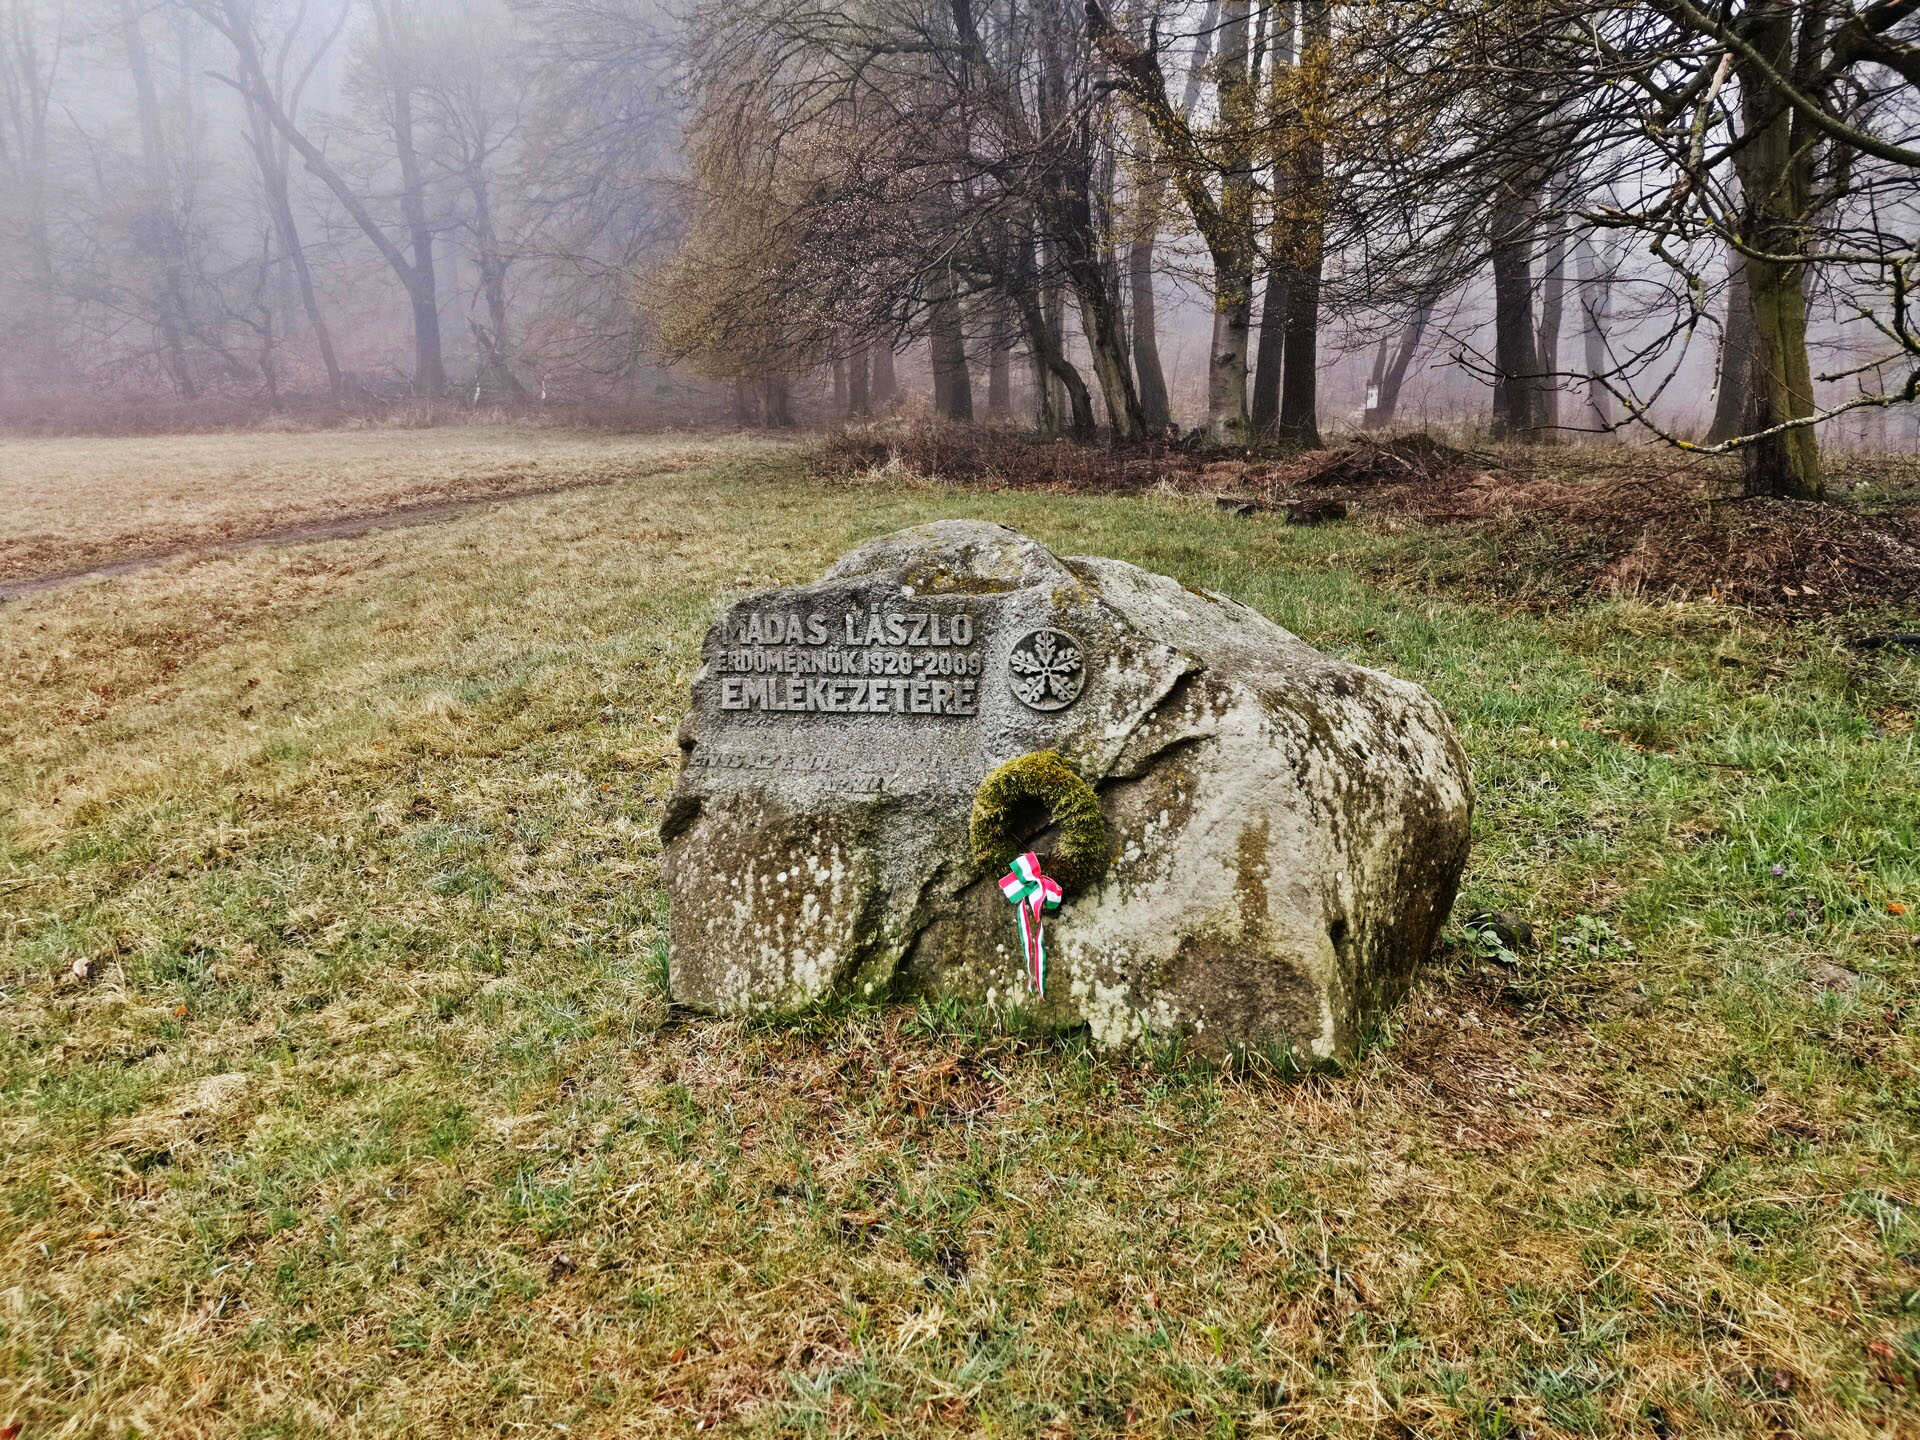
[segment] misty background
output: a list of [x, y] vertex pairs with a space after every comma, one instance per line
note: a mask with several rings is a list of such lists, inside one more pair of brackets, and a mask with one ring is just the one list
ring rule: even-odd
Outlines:
[[[642, 425], [831, 420], [848, 409], [847, 380], [830, 348], [791, 369], [791, 406], [771, 413], [751, 384], [698, 374], [661, 335], [657, 277], [683, 253], [706, 194], [682, 143], [698, 92], [688, 42], [702, 15], [632, 0], [0, 0], [0, 424], [32, 431], [245, 422], [429, 400], [470, 409], [584, 407]], [[1396, 421], [1480, 425], [1489, 414], [1493, 303], [1485, 273], [1422, 294], [1419, 332], [1409, 332], [1410, 297], [1377, 272], [1362, 286], [1336, 283], [1368, 247], [1365, 219], [1330, 242], [1317, 368], [1321, 425], [1331, 431], [1360, 426], [1382, 351], [1409, 346]], [[1715, 291], [1677, 325], [1671, 272], [1631, 236], [1601, 237], [1577, 257], [1563, 246], [1557, 276], [1537, 266], [1535, 288], [1555, 291], [1561, 427], [1575, 435], [1621, 418], [1578, 380], [1583, 330], [1604, 325], [1615, 353], [1652, 352], [1640, 382], [1651, 418], [1681, 433], [1705, 429], [1719, 388], [1722, 302]], [[1154, 315], [1174, 419], [1189, 426], [1204, 418], [1213, 304], [1203, 245], [1188, 229], [1168, 222], [1153, 258]], [[1811, 287], [1808, 340], [1817, 371], [1841, 371], [1874, 345], [1837, 292]], [[892, 327], [898, 385], [882, 402], [913, 407], [934, 398], [924, 313], [904, 306]], [[1823, 444], [1902, 449], [1917, 444], [1914, 412], [1873, 407], [1824, 426]], [[1214, 6], [1166, 6], [1156, 22], [1170, 65], [1216, 26]], [[995, 353], [1021, 344], [983, 323], [966, 328], [967, 361], [984, 391]], [[1025, 417], [1033, 393], [1028, 365], [1012, 366], [1008, 414]], [[1077, 312], [1061, 311], [1066, 353], [1084, 369], [1089, 357]], [[1820, 405], [1844, 396], [1851, 380], [1822, 382]]]

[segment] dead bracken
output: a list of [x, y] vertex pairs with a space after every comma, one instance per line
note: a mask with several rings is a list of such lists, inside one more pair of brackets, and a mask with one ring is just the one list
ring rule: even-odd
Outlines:
[[918, 420], [842, 428], [820, 441], [812, 462], [819, 473], [836, 475], [890, 462], [965, 487], [1125, 495], [1157, 490], [1213, 496], [1226, 512], [1244, 517], [1269, 514], [1298, 525], [1350, 519], [1372, 527], [1422, 525], [1501, 555], [1501, 562], [1426, 569], [1463, 593], [1530, 592], [1553, 598], [1709, 600], [1781, 615], [1822, 616], [1860, 607], [1909, 605], [1920, 598], [1920, 504], [1896, 491], [1893, 506], [1873, 513], [1846, 502], [1822, 503], [1732, 495], [1723, 466], [1678, 464], [1667, 451], [1612, 452], [1597, 473], [1582, 472], [1571, 447], [1461, 449], [1429, 435], [1358, 436], [1323, 451], [1271, 456], [1154, 444], [1106, 450], [1062, 442], [1038, 442], [1005, 432]]

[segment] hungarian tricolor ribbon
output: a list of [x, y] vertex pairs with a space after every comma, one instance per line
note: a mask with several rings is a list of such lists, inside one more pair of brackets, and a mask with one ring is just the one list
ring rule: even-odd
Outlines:
[[1058, 883], [1043, 874], [1037, 855], [1029, 852], [1017, 857], [999, 882], [1003, 895], [1016, 909], [1031, 992], [1041, 997], [1045, 996], [1046, 954], [1044, 943], [1044, 913], [1059, 910], [1063, 894]]

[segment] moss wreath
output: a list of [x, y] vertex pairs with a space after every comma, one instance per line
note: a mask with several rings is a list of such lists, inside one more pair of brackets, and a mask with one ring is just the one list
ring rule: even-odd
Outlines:
[[971, 845], [975, 861], [990, 875], [1000, 875], [1024, 849], [1020, 834], [1028, 832], [1037, 811], [1059, 832], [1060, 849], [1044, 861], [1043, 869], [1069, 894], [1089, 888], [1103, 876], [1110, 862], [1108, 825], [1094, 790], [1066, 758], [1050, 750], [1020, 755], [995, 769], [977, 788], [971, 819]]

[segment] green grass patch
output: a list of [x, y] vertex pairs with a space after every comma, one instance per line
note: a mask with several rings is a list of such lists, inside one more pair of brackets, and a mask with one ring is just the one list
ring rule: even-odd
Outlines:
[[[32, 1435], [731, 1431], [743, 1434], [1916, 1434], [1920, 1422], [1920, 666], [1713, 606], [1534, 610], [1450, 601], [1421, 565], [1451, 542], [1342, 524], [1301, 531], [1168, 497], [1119, 501], [806, 480], [794, 452], [767, 447], [704, 468], [528, 501], [425, 529], [174, 565], [9, 604], [0, 793], [0, 1128], [0, 1422]], [[1004, 520], [1069, 553], [1109, 553], [1235, 595], [1320, 647], [1426, 684], [1456, 718], [1480, 787], [1463, 907], [1524, 914], [1539, 942], [1520, 954], [1453, 932], [1425, 982], [1348, 1075], [1297, 1078], [1278, 1056], [1199, 1064], [1175, 1049], [1114, 1057], [942, 1008], [856, 1008], [784, 1026], [698, 1020], [669, 1010], [656, 829], [701, 633], [727, 595], [810, 578], [861, 538], [945, 515]]]

